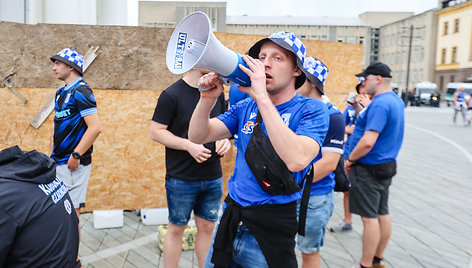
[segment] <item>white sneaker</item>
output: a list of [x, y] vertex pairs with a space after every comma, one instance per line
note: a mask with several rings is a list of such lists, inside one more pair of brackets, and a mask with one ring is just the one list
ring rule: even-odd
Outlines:
[[352, 224], [348, 224], [343, 220], [342, 220], [335, 226], [328, 229], [332, 232], [343, 232], [352, 230]]

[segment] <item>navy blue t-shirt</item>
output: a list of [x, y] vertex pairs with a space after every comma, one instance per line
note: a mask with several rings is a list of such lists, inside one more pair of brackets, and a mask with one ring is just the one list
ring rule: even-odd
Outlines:
[[361, 164], [372, 165], [378, 164], [391, 161], [395, 161], [402, 144], [404, 133], [404, 102], [394, 92], [390, 91], [376, 96], [372, 101], [358, 116], [356, 124], [349, 147], [351, 153], [366, 131], [374, 131], [379, 132], [378, 138], [372, 149], [365, 155], [358, 160]]
[[[56, 161], [58, 165], [66, 164], [70, 156], [82, 138], [87, 128], [84, 117], [92, 114], [97, 113], [97, 109], [95, 99], [92, 91], [86, 83], [82, 79], [82, 77], [78, 77], [69, 85], [62, 87], [56, 92], [55, 101], [54, 132], [54, 149], [51, 157]], [[92, 146], [81, 156], [80, 161], [82, 165], [87, 165], [91, 163], [91, 155], [93, 148]]]
[[[345, 126], [350, 126], [355, 125], [355, 124], [357, 117], [356, 113], [353, 107], [349, 105], [348, 105], [345, 110], [343, 114], [345, 119]], [[346, 158], [349, 156], [350, 152], [348, 149], [352, 134], [347, 134], [347, 137], [344, 146], [344, 157]]]
[[243, 92], [238, 89], [239, 84], [234, 84], [230, 86], [229, 93], [229, 103], [231, 107], [240, 101], [249, 97], [251, 96], [247, 93]]
[[[237, 144], [237, 152], [236, 161], [233, 174], [228, 183], [228, 191], [231, 198], [243, 207], [255, 205], [270, 204], [283, 204], [292, 202], [301, 198], [302, 191], [289, 195], [272, 195], [267, 193], [262, 190], [252, 172], [247, 164], [245, 157], [246, 149], [251, 137], [258, 111], [256, 102], [252, 98], [248, 98], [232, 106], [225, 114], [216, 117], [224, 123], [232, 135], [237, 134], [239, 141]], [[320, 101], [302, 96], [298, 94], [286, 103], [275, 106], [284, 122], [295, 134], [307, 136], [315, 140], [320, 146], [323, 144], [328, 128], [328, 114], [326, 105]], [[308, 165], [304, 170], [292, 173], [298, 184], [301, 183], [309, 167]], [[263, 120], [261, 126], [264, 132], [268, 135]]]
[[[344, 143], [345, 126], [345, 122], [344, 117], [337, 107], [328, 102], [326, 104], [328, 108], [329, 118], [329, 126], [328, 131], [321, 150], [314, 162], [315, 162], [322, 158], [322, 152], [333, 152], [341, 154], [343, 153]], [[332, 192], [335, 186], [334, 172], [328, 173], [328, 175], [314, 183], [313, 183], [311, 191], [311, 196], [316, 195], [323, 195]]]

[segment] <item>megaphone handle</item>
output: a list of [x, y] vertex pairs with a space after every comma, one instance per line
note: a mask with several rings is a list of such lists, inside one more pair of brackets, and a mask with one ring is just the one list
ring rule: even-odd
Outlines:
[[[225, 78], [221, 76], [218, 77], [218, 78], [224, 85], [229, 86], [233, 84], [235, 84], [235, 83], [226, 78]], [[200, 83], [198, 83], [198, 88], [200, 92], [208, 90], [208, 88], [204, 88], [200, 86]]]

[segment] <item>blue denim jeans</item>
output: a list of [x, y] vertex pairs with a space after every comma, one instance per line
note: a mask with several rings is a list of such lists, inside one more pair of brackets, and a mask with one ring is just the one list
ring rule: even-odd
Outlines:
[[187, 181], [175, 178], [168, 178], [165, 183], [167, 200], [169, 213], [169, 222], [176, 225], [186, 225], [189, 221], [192, 210], [193, 210], [195, 215], [205, 220], [212, 222], [216, 222], [218, 219], [218, 211], [221, 203], [223, 191], [223, 185], [222, 178], [206, 181]]
[[[241, 224], [238, 228], [236, 236], [233, 245], [233, 254], [231, 263], [230, 267], [233, 268], [243, 267], [244, 268], [264, 268], [269, 267], [261, 249], [260, 248], [256, 239], [247, 226]], [[211, 260], [213, 253], [213, 246], [215, 235], [206, 258], [204, 268], [213, 268], [214, 265]]]
[[[297, 235], [297, 245], [300, 251], [307, 254], [316, 253], [314, 252], [320, 251], [324, 243], [324, 238], [328, 222], [333, 212], [334, 206], [334, 193], [332, 192], [325, 195], [316, 195], [310, 196], [307, 213], [305, 232], [305, 236]], [[297, 216], [299, 213], [300, 201], [299, 200], [297, 210]]]

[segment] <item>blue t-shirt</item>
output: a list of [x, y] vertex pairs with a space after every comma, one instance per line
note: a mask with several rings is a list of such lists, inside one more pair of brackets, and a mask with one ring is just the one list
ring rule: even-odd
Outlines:
[[[92, 91], [86, 83], [82, 79], [82, 77], [79, 77], [70, 84], [61, 88], [56, 92], [55, 101], [54, 132], [54, 145], [53, 152], [51, 157], [56, 161], [58, 165], [66, 164], [70, 156], [82, 138], [87, 128], [84, 118], [89, 115], [97, 113], [97, 109], [95, 99]], [[90, 164], [91, 160], [92, 146], [80, 158], [82, 166]]]
[[[258, 111], [257, 103], [251, 98], [247, 98], [233, 106], [225, 113], [217, 117], [224, 123], [232, 135], [236, 134], [240, 137], [237, 146], [237, 152], [236, 161], [233, 174], [228, 183], [228, 191], [231, 198], [243, 207], [255, 205], [270, 204], [284, 204], [300, 199], [302, 192], [300, 191], [291, 195], [270, 195], [262, 190], [247, 163], [245, 159], [245, 154], [248, 143], [249, 143]], [[275, 106], [284, 122], [295, 134], [307, 136], [315, 140], [321, 146], [325, 138], [328, 128], [328, 115], [326, 105], [321, 101], [301, 96], [298, 94], [288, 102]], [[309, 166], [301, 171], [292, 173], [298, 184], [301, 183], [307, 171]], [[264, 132], [267, 133], [263, 120], [261, 126]]]
[[372, 149], [364, 156], [357, 160], [362, 164], [373, 165], [391, 161], [395, 161], [402, 144], [404, 132], [404, 102], [393, 92], [387, 92], [376, 96], [372, 101], [358, 116], [355, 128], [349, 146], [349, 150], [351, 153], [366, 131], [372, 130], [379, 132], [378, 138]]
[[458, 106], [466, 107], [467, 106], [465, 100], [465, 93], [463, 92], [459, 92], [457, 89], [456, 93], [458, 94], [457, 97], [457, 101], [456, 101]]
[[250, 97], [251, 96], [247, 93], [243, 92], [238, 89], [239, 84], [234, 84], [230, 86], [229, 93], [229, 101], [230, 107], [234, 105], [240, 101]]
[[[355, 125], [355, 124], [357, 117], [356, 113], [353, 107], [349, 105], [348, 105], [345, 110], [343, 114], [345, 119], [345, 126], [348, 126]], [[346, 159], [349, 155], [350, 153], [351, 152], [347, 150], [351, 139], [351, 135], [353, 134], [347, 134], [347, 137], [344, 145], [345, 149], [344, 152], [344, 156]]]
[[[321, 151], [315, 159], [314, 163], [315, 162], [322, 158], [322, 152], [333, 152], [341, 154], [343, 153], [344, 144], [345, 124], [344, 116], [337, 107], [328, 102], [326, 104], [328, 108], [329, 118], [329, 126], [327, 134], [322, 147]], [[334, 172], [331, 173], [314, 183], [313, 183], [311, 191], [311, 196], [316, 195], [324, 195], [332, 192], [335, 186]]]

